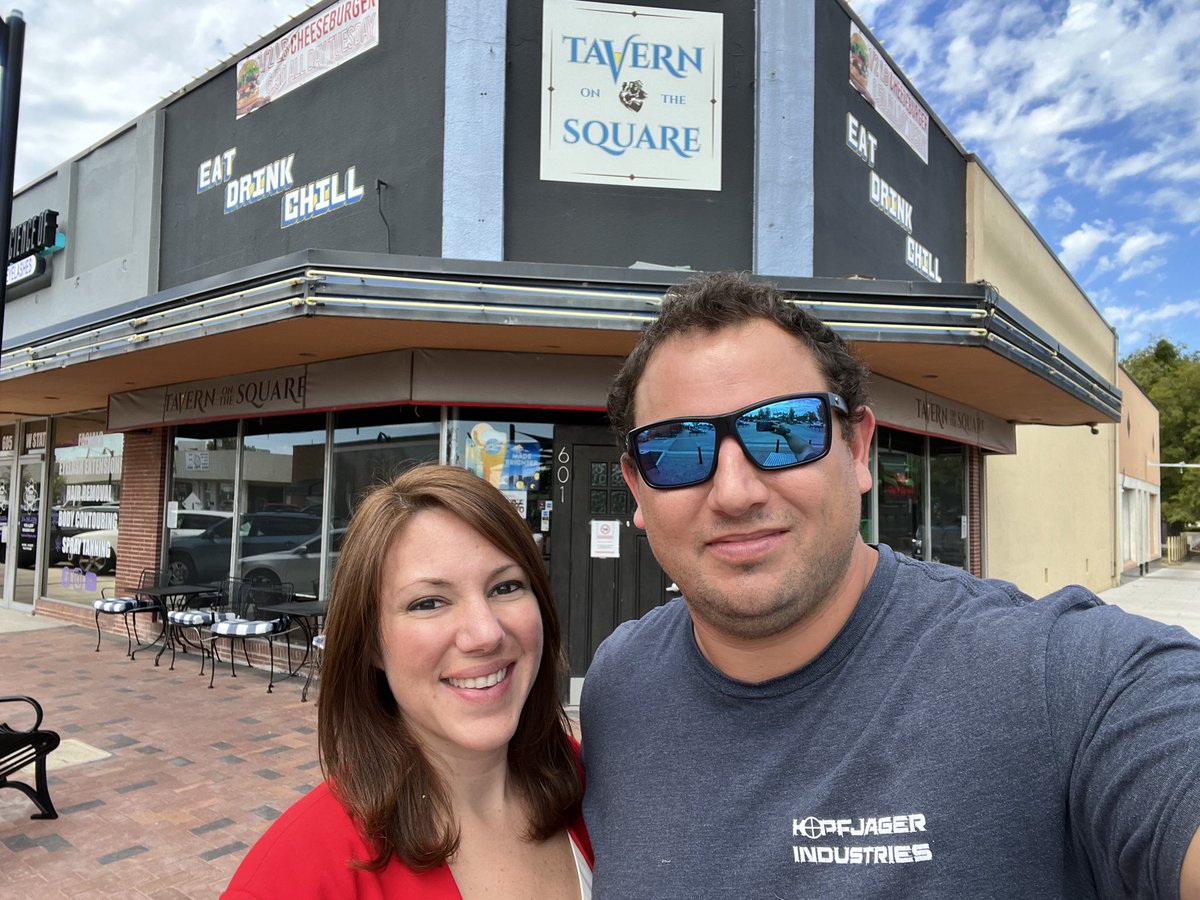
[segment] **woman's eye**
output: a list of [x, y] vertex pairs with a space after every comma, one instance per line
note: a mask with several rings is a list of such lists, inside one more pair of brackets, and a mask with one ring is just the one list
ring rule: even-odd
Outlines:
[[412, 603], [408, 607], [409, 611], [430, 611], [438, 609], [443, 605], [443, 601], [437, 598], [423, 598]]
[[525, 583], [519, 580], [513, 580], [500, 583], [493, 589], [494, 593], [503, 595], [517, 592], [526, 589]]

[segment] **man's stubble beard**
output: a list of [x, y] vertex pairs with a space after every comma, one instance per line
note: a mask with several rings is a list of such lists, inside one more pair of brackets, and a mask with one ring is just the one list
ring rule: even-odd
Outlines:
[[[784, 572], [772, 598], [742, 597], [732, 591], [722, 592], [697, 573], [694, 578], [675, 579], [681, 588], [692, 615], [716, 630], [736, 639], [759, 640], [776, 636], [818, 613], [832, 598], [839, 584], [848, 571], [858, 535], [856, 528], [843, 543], [821, 549], [808, 558], [796, 558], [792, 572]], [[748, 577], [764, 564], [754, 563], [741, 568]]]

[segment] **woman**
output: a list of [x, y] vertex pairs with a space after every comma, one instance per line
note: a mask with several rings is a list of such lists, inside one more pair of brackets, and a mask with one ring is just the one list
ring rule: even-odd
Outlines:
[[497, 489], [463, 469], [423, 465], [372, 491], [357, 508], [343, 542], [327, 621], [317, 733], [326, 781], [289, 809], [251, 849], [224, 895], [229, 898], [308, 897], [530, 897], [589, 898], [591, 849], [578, 814], [583, 787], [579, 759], [556, 688], [562, 671], [559, 625], [545, 568], [525, 522]]

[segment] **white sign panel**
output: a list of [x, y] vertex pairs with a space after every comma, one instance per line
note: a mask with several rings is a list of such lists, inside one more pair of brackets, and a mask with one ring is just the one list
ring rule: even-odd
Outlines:
[[6, 285], [10, 286], [38, 274], [40, 257], [30, 255], [8, 265], [6, 275]]
[[620, 554], [619, 542], [620, 528], [620, 520], [592, 520], [590, 524], [590, 557], [595, 558], [618, 558]]
[[544, 0], [541, 170], [542, 180], [717, 191], [721, 188], [723, 14], [570, 0]]

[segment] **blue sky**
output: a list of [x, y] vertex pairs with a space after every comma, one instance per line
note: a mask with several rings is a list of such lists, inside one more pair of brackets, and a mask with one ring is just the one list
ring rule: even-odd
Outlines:
[[[1141, 2], [1134, 0], [854, 0], [853, 6], [962, 145], [983, 159], [1120, 335], [1122, 356], [1164, 335], [1200, 351], [1200, 0]], [[16, 180], [22, 186], [89, 146], [307, 7], [301, 0], [104, 0], [34, 0], [21, 4], [28, 26]]]
[[854, 0], [853, 7], [965, 149], [978, 153], [1120, 335], [1122, 357], [1164, 335], [1197, 351], [1200, 339], [1200, 1], [1138, 2], [1131, 0], [1072, 0], [1063, 3], [1020, 0]]

